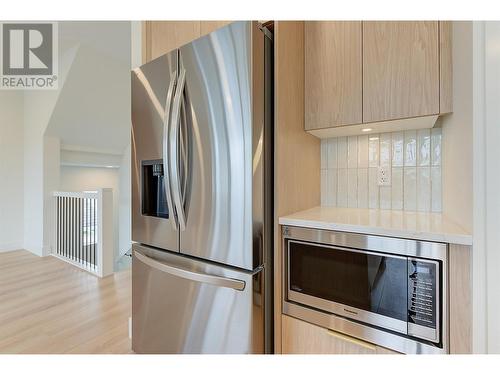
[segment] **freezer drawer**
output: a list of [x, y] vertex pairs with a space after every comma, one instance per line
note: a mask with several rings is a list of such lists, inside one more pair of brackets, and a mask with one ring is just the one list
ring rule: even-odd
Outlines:
[[241, 271], [192, 259], [187, 257], [134, 244], [133, 249], [132, 280], [132, 349], [138, 353], [264, 353], [264, 274], [263, 269], [253, 272]]

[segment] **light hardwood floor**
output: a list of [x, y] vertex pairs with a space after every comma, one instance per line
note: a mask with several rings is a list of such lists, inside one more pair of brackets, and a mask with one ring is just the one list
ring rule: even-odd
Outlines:
[[100, 279], [53, 257], [40, 258], [26, 251], [21, 250], [12, 252], [0, 253], [0, 353], [80, 353], [84, 354], [101, 353], [131, 353], [128, 331], [128, 319], [131, 314], [131, 270], [119, 272], [104, 279]]

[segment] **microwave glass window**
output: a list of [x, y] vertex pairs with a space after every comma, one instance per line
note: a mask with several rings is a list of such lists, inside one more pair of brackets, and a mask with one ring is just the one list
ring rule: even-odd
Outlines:
[[324, 247], [312, 244], [289, 241], [289, 265], [290, 290], [326, 300], [343, 304], [404, 321], [407, 319], [407, 290], [408, 286], [407, 277], [407, 260], [383, 255], [375, 255], [333, 248]]

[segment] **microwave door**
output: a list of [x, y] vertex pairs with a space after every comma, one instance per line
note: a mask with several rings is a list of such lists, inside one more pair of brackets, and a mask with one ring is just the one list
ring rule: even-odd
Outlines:
[[407, 333], [407, 259], [403, 257], [342, 248], [290, 240], [288, 244], [288, 271], [287, 292], [289, 300], [310, 306], [352, 319], [405, 334]]
[[172, 251], [179, 251], [179, 237], [178, 226], [172, 199], [168, 152], [168, 138], [173, 97], [177, 80], [178, 51], [176, 50], [152, 61], [134, 70], [131, 77], [132, 93], [132, 241], [141, 243]]
[[182, 102], [180, 107], [174, 99], [174, 117], [179, 111], [179, 161], [180, 177], [175, 185], [174, 196], [181, 191], [185, 222], [180, 225], [180, 251], [184, 254], [250, 270], [260, 265], [254, 263], [253, 248], [253, 177], [252, 49], [252, 33], [255, 25], [250, 22], [236, 22], [180, 48], [179, 77], [185, 78]]

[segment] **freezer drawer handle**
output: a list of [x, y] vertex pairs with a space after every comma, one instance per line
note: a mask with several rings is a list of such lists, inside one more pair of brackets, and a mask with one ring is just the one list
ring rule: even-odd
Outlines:
[[241, 280], [210, 275], [187, 270], [171, 266], [146, 256], [136, 251], [134, 254], [138, 260], [147, 265], [158, 270], [172, 275], [191, 280], [203, 283], [211, 284], [217, 286], [231, 288], [242, 292], [245, 288], [245, 282]]

